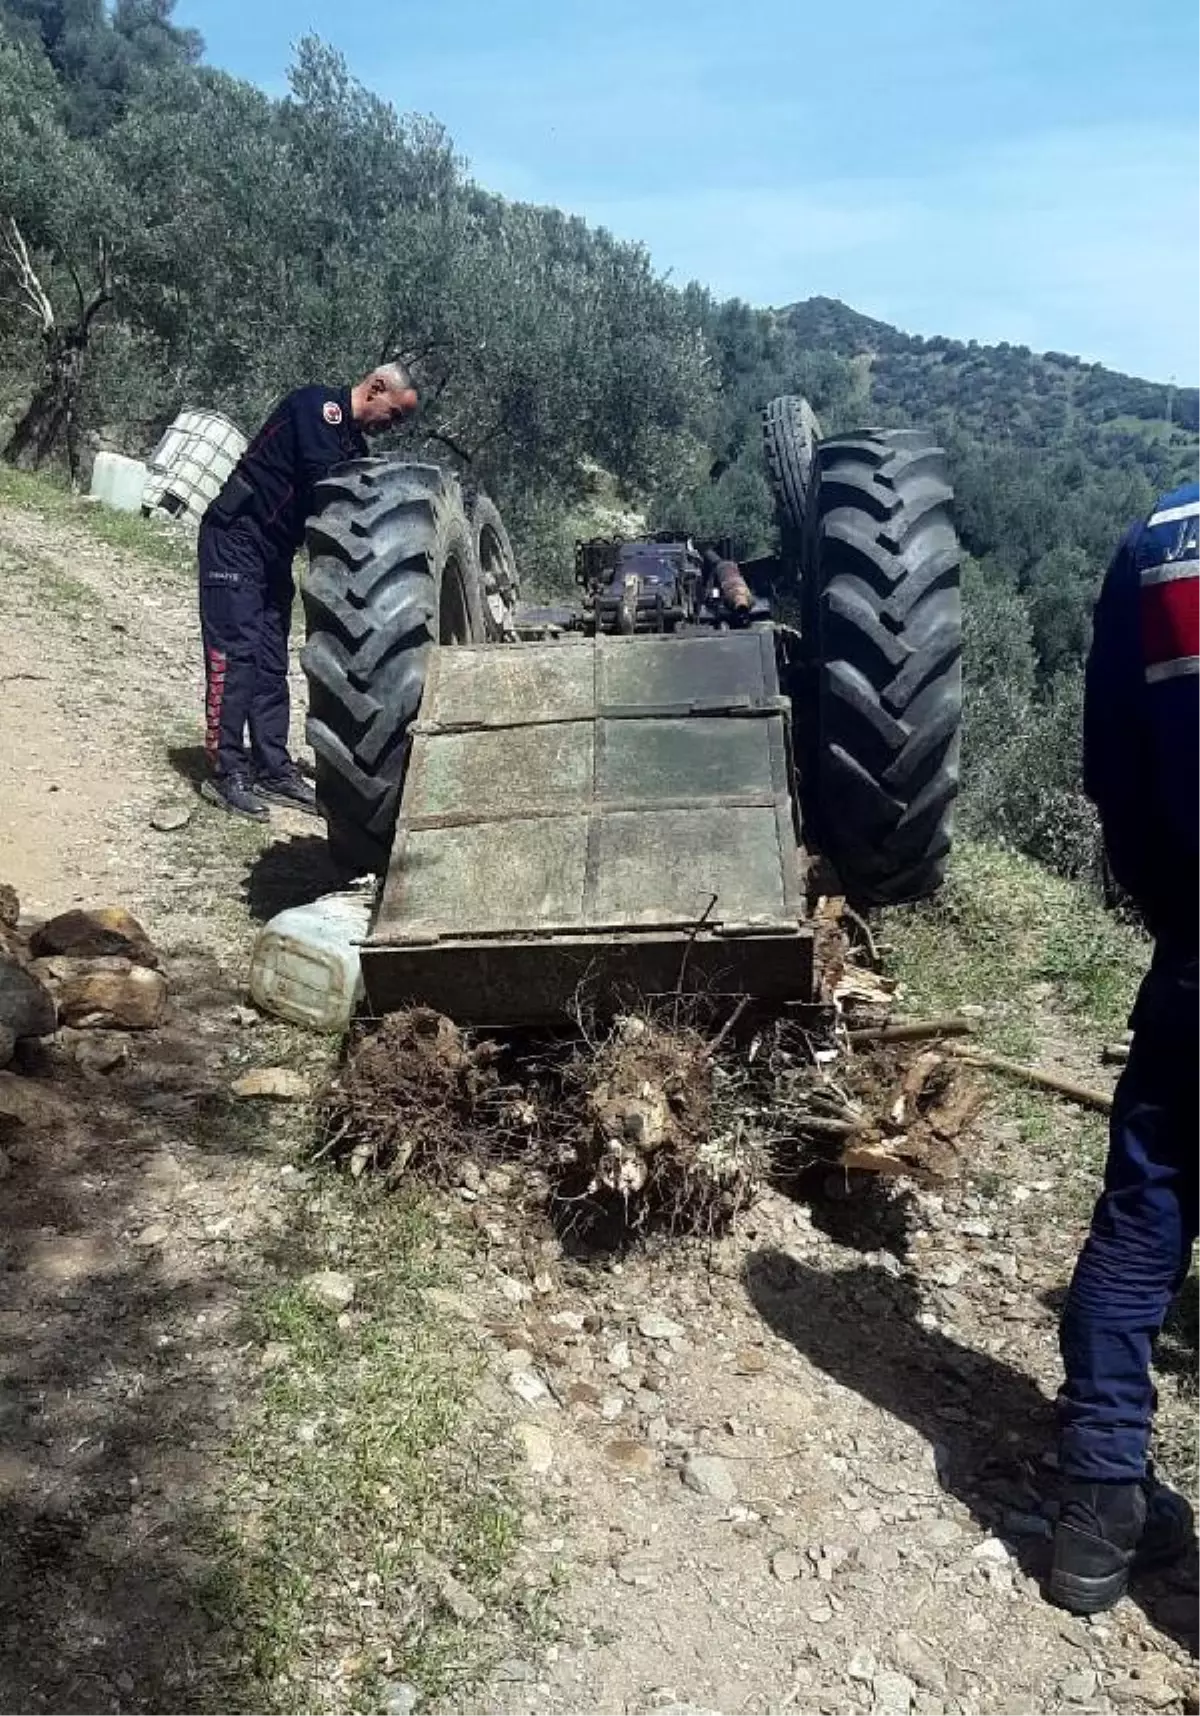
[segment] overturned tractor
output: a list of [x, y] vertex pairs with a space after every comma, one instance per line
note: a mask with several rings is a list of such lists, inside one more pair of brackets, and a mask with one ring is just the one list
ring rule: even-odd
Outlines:
[[[805, 1004], [817, 993], [811, 906], [818, 893], [840, 892], [860, 906], [923, 898], [939, 886], [951, 844], [961, 716], [959, 556], [943, 453], [919, 431], [869, 430], [825, 440], [806, 401], [779, 399], [764, 412], [765, 454], [778, 514], [780, 553], [737, 566], [726, 542], [668, 538], [580, 543], [575, 608], [522, 608], [514, 553], [496, 507], [436, 466], [379, 458], [351, 462], [325, 479], [310, 530], [304, 653], [318, 794], [335, 860], [347, 874], [376, 873], [384, 883], [362, 964], [369, 1001], [376, 1012], [422, 1002], [466, 1023], [500, 1025], [555, 1020], [588, 1003], [604, 1010], [675, 993]], [[776, 622], [766, 592], [794, 591], [799, 628]]]

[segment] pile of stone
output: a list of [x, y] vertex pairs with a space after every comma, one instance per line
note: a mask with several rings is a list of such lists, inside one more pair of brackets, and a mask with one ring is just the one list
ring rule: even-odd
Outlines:
[[13, 888], [0, 883], [0, 1068], [20, 1059], [17, 1047], [25, 1041], [50, 1037], [65, 1027], [77, 1031], [141, 1031], [155, 1028], [165, 1017], [169, 992], [158, 955], [141, 924], [119, 906], [68, 911], [39, 924], [23, 923], [19, 900]]

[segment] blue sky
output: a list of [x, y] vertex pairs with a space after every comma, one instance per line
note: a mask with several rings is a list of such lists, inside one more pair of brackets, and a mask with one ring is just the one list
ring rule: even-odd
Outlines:
[[281, 93], [294, 42], [310, 30], [342, 49], [356, 75], [401, 109], [437, 116], [483, 185], [509, 196], [558, 205], [646, 245], [661, 271], [766, 305], [825, 293], [908, 330], [1070, 351], [1136, 374], [1194, 384], [1200, 375], [1198, 20], [1195, 0], [829, 0], [442, 0], [178, 0], [176, 18], [203, 31], [211, 62]]

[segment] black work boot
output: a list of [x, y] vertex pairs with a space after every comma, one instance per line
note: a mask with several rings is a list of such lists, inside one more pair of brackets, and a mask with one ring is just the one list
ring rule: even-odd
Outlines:
[[255, 778], [254, 789], [264, 801], [314, 815], [318, 814], [315, 792], [313, 787], [295, 763], [289, 763], [286, 769], [278, 774], [269, 776], [259, 772]]
[[1151, 1471], [1141, 1483], [1068, 1483], [1063, 1487], [1047, 1594], [1054, 1603], [1077, 1614], [1094, 1614], [1112, 1607], [1125, 1593], [1132, 1568], [1170, 1563], [1185, 1551], [1195, 1528], [1191, 1508], [1183, 1497], [1158, 1482]]
[[231, 813], [259, 822], [268, 821], [269, 815], [266, 806], [258, 795], [247, 772], [235, 770], [224, 775], [208, 778], [201, 784], [201, 796]]

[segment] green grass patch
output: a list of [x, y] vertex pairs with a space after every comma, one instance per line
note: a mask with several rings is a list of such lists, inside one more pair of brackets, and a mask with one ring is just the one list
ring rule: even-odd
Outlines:
[[0, 501], [42, 512], [50, 515], [61, 516], [77, 503], [64, 480], [54, 475], [21, 471], [0, 463]]
[[[1149, 944], [1139, 932], [1108, 912], [1087, 888], [1055, 875], [1022, 854], [976, 842], [958, 842], [946, 884], [936, 900], [885, 913], [882, 935], [888, 947], [890, 968], [903, 985], [903, 1012], [914, 1016], [955, 1012], [967, 1005], [984, 1009], [975, 1034], [982, 1047], [1034, 1064], [1061, 1059], [1064, 1042], [1076, 1049], [1076, 1077], [1104, 1086], [1098, 1050], [1123, 1032], [1136, 989], [1149, 961]], [[1056, 1151], [1070, 1135], [1072, 1161], [1085, 1172], [1071, 1182], [1072, 1205], [1081, 1216], [1092, 1199], [1106, 1148], [1106, 1126], [1099, 1114], [1065, 1110], [1062, 1100], [997, 1074], [994, 1085], [1000, 1116], [1016, 1125], [1022, 1143], [1036, 1153]]]
[[49, 474], [17, 471], [0, 464], [0, 503], [25, 508], [84, 530], [99, 543], [183, 573], [194, 571], [195, 550], [185, 532], [162, 520], [144, 517], [139, 513], [125, 513], [77, 496], [61, 478]]
[[1008, 1054], [1031, 1054], [1037, 1049], [1039, 1002], [1065, 1013], [1089, 1047], [1120, 1034], [1150, 953], [1147, 941], [1136, 930], [1110, 914], [1087, 888], [1054, 875], [1020, 853], [971, 841], [959, 841], [945, 887], [934, 901], [884, 913], [883, 937], [891, 949], [892, 969], [904, 986], [906, 1013], [947, 1012], [972, 1004], [985, 1009], [978, 1033], [981, 1043]]
[[41, 607], [73, 625], [98, 614], [101, 609], [100, 600], [90, 587], [67, 573], [48, 557], [39, 556], [37, 560], [39, 587], [38, 601]]
[[[479, 1362], [430, 1308], [421, 1290], [433, 1283], [431, 1225], [423, 1205], [329, 1179], [313, 1211], [306, 1205], [287, 1244], [289, 1277], [264, 1297], [252, 1334], [270, 1360], [255, 1421], [235, 1451], [234, 1540], [226, 1549], [225, 1591], [255, 1709], [322, 1711], [379, 1710], [389, 1680], [418, 1687], [424, 1703], [468, 1686], [484, 1669], [501, 1636], [528, 1626], [528, 1594], [515, 1600], [503, 1580], [517, 1542], [519, 1512], [508, 1478], [510, 1450], [483, 1420], [473, 1400]], [[357, 1288], [353, 1306], [342, 1316], [312, 1300], [295, 1278], [302, 1267], [332, 1267], [350, 1274]], [[484, 1620], [464, 1617], [429, 1570], [431, 1560], [486, 1610]]]

